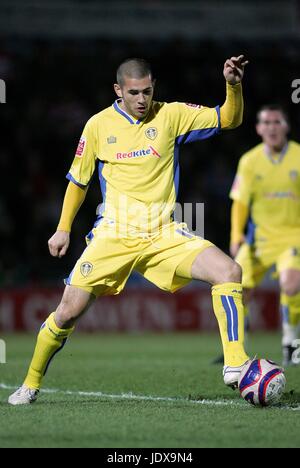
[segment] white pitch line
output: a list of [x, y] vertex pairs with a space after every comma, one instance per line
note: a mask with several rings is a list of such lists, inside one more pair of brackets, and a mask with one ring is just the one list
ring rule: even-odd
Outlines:
[[[149, 396], [143, 395], [137, 395], [132, 393], [110, 394], [99, 392], [76, 391], [55, 389], [48, 389], [46, 388], [40, 391], [46, 394], [61, 394], [75, 396], [91, 397], [102, 398], [130, 400], [145, 401], [161, 402], [184, 403], [189, 403], [197, 405], [208, 406], [235, 407], [243, 409], [251, 409], [251, 405], [247, 404], [242, 401], [239, 402], [235, 400], [211, 400], [207, 399], [197, 400], [179, 397], [180, 398], [170, 397]], [[6, 383], [0, 383], [0, 390], [16, 390], [18, 387], [5, 384]], [[282, 406], [276, 409], [286, 409], [296, 411], [300, 411], [300, 406], [294, 408], [287, 405]]]
[[[219, 406], [234, 406], [244, 408], [250, 408], [250, 406], [241, 401], [242, 402], [238, 402], [233, 400], [210, 400], [206, 399], [198, 400], [194, 400], [186, 398], [165, 397], [138, 395], [132, 393], [110, 394], [105, 393], [101, 392], [95, 392], [77, 391], [54, 389], [48, 389], [46, 388], [41, 390], [41, 393], [50, 394], [61, 394], [74, 396], [93, 397], [101, 398], [118, 399], [130, 400], [147, 401], [169, 402], [176, 403], [187, 403], [204, 405]], [[5, 384], [6, 383], [0, 383], [0, 389], [5, 390], [16, 390], [18, 387]]]

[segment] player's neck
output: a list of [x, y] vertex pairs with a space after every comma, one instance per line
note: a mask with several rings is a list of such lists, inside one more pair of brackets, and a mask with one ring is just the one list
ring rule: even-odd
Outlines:
[[272, 157], [278, 155], [278, 154], [281, 155], [285, 153], [287, 149], [288, 143], [288, 141], [283, 141], [285, 142], [281, 145], [275, 146], [271, 146], [267, 144], [265, 144], [265, 152], [266, 152], [268, 156]]
[[120, 109], [127, 114], [127, 115], [136, 120], [139, 120], [139, 117], [134, 115], [133, 114], [130, 110], [126, 107], [122, 98], [121, 97], [118, 101], [117, 99], [117, 103]]

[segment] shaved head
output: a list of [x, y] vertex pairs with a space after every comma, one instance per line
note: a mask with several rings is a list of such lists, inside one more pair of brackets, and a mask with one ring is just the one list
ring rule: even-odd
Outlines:
[[124, 61], [119, 67], [117, 71], [117, 82], [121, 88], [123, 87], [125, 78], [138, 79], [142, 79], [150, 76], [152, 82], [152, 72], [151, 67], [148, 62], [143, 59], [137, 58], [132, 58]]

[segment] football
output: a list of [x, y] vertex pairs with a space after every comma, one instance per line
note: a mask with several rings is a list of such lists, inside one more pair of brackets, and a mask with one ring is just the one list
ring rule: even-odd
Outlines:
[[269, 360], [263, 359], [254, 359], [247, 364], [241, 373], [238, 383], [239, 390], [242, 397], [249, 403], [255, 406], [259, 406], [264, 407], [273, 405], [279, 402], [285, 388], [286, 380], [283, 369], [275, 363]]

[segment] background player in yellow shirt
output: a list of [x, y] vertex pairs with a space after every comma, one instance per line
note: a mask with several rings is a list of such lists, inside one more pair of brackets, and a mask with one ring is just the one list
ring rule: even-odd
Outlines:
[[77, 212], [83, 201], [94, 171], [98, 171], [103, 197], [103, 202], [93, 229], [87, 237], [88, 245], [69, 276], [63, 298], [56, 311], [49, 316], [39, 333], [34, 354], [25, 382], [9, 399], [9, 403], [15, 405], [31, 403], [36, 400], [43, 377], [54, 355], [63, 347], [77, 320], [97, 297], [108, 294], [117, 294], [122, 291], [131, 272], [135, 269], [162, 289], [173, 292], [187, 284], [193, 279], [205, 281], [211, 284], [214, 311], [219, 323], [225, 358], [224, 381], [227, 386], [236, 386], [239, 375], [248, 357], [244, 350], [244, 311], [242, 301], [241, 270], [240, 266], [208, 241], [190, 234], [184, 224], [174, 221], [174, 212], [179, 180], [178, 154], [180, 145], [212, 136], [222, 129], [234, 128], [242, 122], [243, 106], [241, 83], [246, 63], [243, 56], [227, 59], [224, 65], [224, 75], [227, 85], [226, 101], [222, 107], [211, 108], [180, 103], [165, 103], [153, 101], [154, 81], [150, 67], [143, 59], [128, 59], [120, 65], [114, 87], [118, 98], [114, 104], [91, 118], [84, 129], [72, 166], [68, 175], [69, 182], [57, 231], [49, 242], [50, 253], [56, 257], [64, 256], [69, 246], [71, 226]]
[[[245, 302], [249, 303], [251, 292], [262, 280], [268, 270], [275, 265], [279, 278], [281, 294], [281, 304], [283, 331], [282, 345], [283, 349], [283, 365], [289, 365], [292, 361], [292, 354], [295, 349], [292, 343], [297, 339], [300, 320], [300, 145], [293, 141], [288, 141], [289, 124], [286, 114], [280, 107], [272, 105], [263, 107], [257, 114], [257, 133], [262, 139], [262, 143], [243, 155], [240, 161], [236, 178], [230, 195], [233, 200], [232, 211], [231, 254], [242, 267]], [[247, 236], [243, 236], [248, 219]]]

